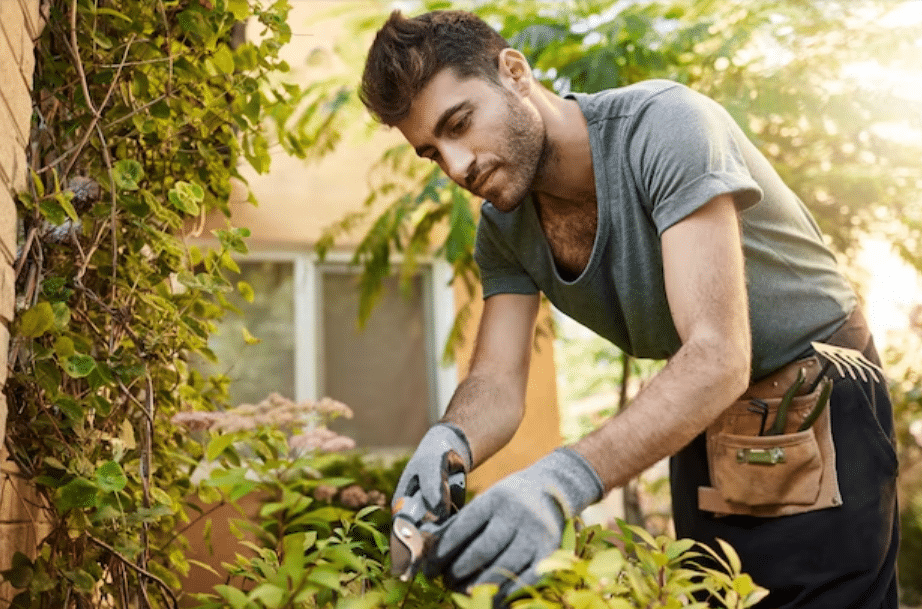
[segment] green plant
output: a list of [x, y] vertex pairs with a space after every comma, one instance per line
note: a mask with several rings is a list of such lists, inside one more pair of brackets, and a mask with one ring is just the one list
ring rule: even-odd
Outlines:
[[327, 430], [327, 423], [337, 416], [351, 416], [348, 407], [330, 400], [297, 404], [280, 396], [272, 396], [256, 406], [246, 405], [222, 413], [182, 412], [173, 419], [202, 433], [202, 449], [209, 474], [201, 482], [200, 495], [204, 501], [237, 501], [247, 496], [259, 498], [259, 509], [235, 521], [235, 530], [253, 541], [241, 540], [241, 551], [232, 564], [223, 564], [229, 584], [216, 586], [214, 594], [199, 596], [199, 609], [258, 607], [267, 608], [329, 606], [345, 598], [360, 595], [384, 578], [388, 543], [385, 534], [390, 513], [381, 509], [387, 505], [402, 462], [386, 467], [374, 466], [357, 454], [340, 454], [335, 451], [351, 448], [345, 438]]
[[605, 608], [709, 606], [740, 608], [753, 606], [767, 595], [768, 591], [755, 584], [749, 576], [742, 572], [739, 558], [729, 544], [719, 541], [722, 554], [707, 546], [687, 539], [674, 540], [666, 536], [654, 537], [642, 528], [619, 523], [620, 531], [616, 533], [597, 526], [576, 530], [571, 526], [559, 550], [542, 563], [540, 570], [549, 575], [538, 589], [529, 592], [530, 597], [513, 603], [514, 609], [548, 609], [552, 607]]
[[[226, 583], [216, 586], [213, 594], [197, 595], [197, 609], [279, 609], [288, 608], [387, 609], [405, 607], [492, 609], [495, 587], [483, 586], [464, 594], [454, 593], [420, 575], [409, 583], [390, 576], [388, 531], [391, 514], [385, 509], [404, 461], [385, 465], [360, 455], [329, 452], [347, 446], [325, 431], [332, 418], [351, 414], [347, 407], [329, 399], [298, 404], [275, 394], [256, 405], [244, 405], [225, 412], [184, 412], [173, 419], [198, 434], [208, 472], [198, 491], [203, 500], [214, 502], [258, 498], [257, 509], [234, 522], [241, 548], [233, 562], [221, 565]], [[766, 594], [742, 570], [733, 548], [721, 543], [724, 555], [688, 540], [674, 540], [622, 523], [619, 533], [599, 527], [581, 527], [572, 519], [567, 525], [560, 550], [541, 563], [545, 578], [512, 603], [512, 608], [672, 607], [693, 606], [697, 600], [735, 609], [751, 606]]]
[[[239, 178], [238, 163], [247, 162], [261, 172], [268, 168], [270, 144], [300, 155], [333, 138], [325, 89], [276, 84], [273, 75], [288, 69], [278, 52], [291, 35], [286, 19], [288, 2], [250, 3], [245, 0], [54, 0], [42, 4], [48, 11], [46, 26], [36, 44], [30, 186], [17, 197], [21, 241], [15, 265], [17, 305], [9, 358], [7, 446], [11, 457], [44, 498], [37, 518], [48, 525], [33, 560], [22, 554], [7, 581], [22, 589], [13, 602], [15, 607], [176, 607], [177, 574], [188, 569], [182, 546], [172, 533], [187, 516], [183, 498], [192, 490], [188, 471], [201, 452], [168, 421], [180, 409], [212, 409], [226, 398], [226, 378], [204, 378], [187, 364], [194, 353], [209, 357], [207, 340], [213, 321], [230, 309], [224, 294], [235, 289], [247, 296], [250, 286], [234, 283], [235, 255], [246, 251], [247, 231], [230, 226], [214, 231], [216, 248], [194, 245], [207, 213], [228, 213], [232, 179]], [[246, 20], [258, 26], [260, 39], [247, 43], [239, 34]]]

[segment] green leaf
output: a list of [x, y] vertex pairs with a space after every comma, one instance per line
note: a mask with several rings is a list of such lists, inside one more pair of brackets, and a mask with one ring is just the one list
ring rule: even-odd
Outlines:
[[255, 297], [255, 293], [254, 290], [250, 284], [244, 281], [239, 281], [237, 284], [238, 291], [246, 302], [252, 303]]
[[34, 568], [30, 559], [23, 553], [16, 551], [13, 556], [12, 561], [11, 568], [2, 572], [4, 579], [16, 588], [24, 588], [28, 587], [34, 575]]
[[28, 338], [36, 338], [43, 335], [49, 330], [54, 327], [55, 316], [51, 304], [47, 302], [40, 302], [30, 309], [24, 312], [20, 319], [20, 334]]
[[69, 357], [65, 360], [63, 368], [66, 373], [73, 378], [84, 378], [90, 375], [96, 368], [96, 362], [92, 357], [82, 354], [76, 354]]
[[97, 7], [92, 10], [98, 15], [107, 15], [121, 19], [128, 23], [132, 23], [132, 19], [123, 13], [113, 9], [109, 8], [103, 8]]
[[138, 161], [131, 159], [123, 159], [116, 162], [113, 166], [113, 178], [117, 187], [123, 190], [138, 190], [140, 182], [144, 175], [144, 171], [142, 166]]
[[462, 609], [494, 609], [493, 598], [496, 594], [499, 587], [495, 584], [481, 584], [473, 587], [469, 591], [469, 596], [457, 593], [452, 593], [452, 600]]
[[263, 583], [258, 585], [250, 592], [249, 597], [250, 601], [259, 601], [268, 609], [278, 609], [285, 601], [286, 591], [279, 587], [269, 583]]
[[250, 15], [250, 8], [247, 0], [228, 0], [226, 8], [227, 11], [233, 14], [236, 21], [243, 21]]
[[665, 549], [666, 554], [671, 561], [678, 559], [696, 545], [696, 541], [689, 539], [679, 539], [669, 543]]
[[174, 186], [168, 193], [168, 198], [171, 204], [178, 209], [190, 215], [196, 215], [200, 213], [200, 204], [204, 198], [204, 191], [202, 187], [196, 184], [184, 181], [177, 181]]
[[741, 560], [732, 546], [724, 540], [718, 538], [717, 541], [728, 561], [731, 571], [731, 575], [739, 574], [742, 570]]
[[72, 582], [77, 590], [86, 593], [92, 593], [96, 588], [97, 580], [89, 573], [82, 569], [77, 569], [70, 571], [64, 571], [64, 576]]
[[83, 478], [75, 478], [59, 489], [56, 494], [56, 505], [61, 511], [65, 511], [75, 508], [88, 508], [96, 505], [98, 488], [91, 482]]
[[214, 587], [215, 592], [217, 593], [228, 602], [233, 609], [244, 609], [251, 605], [244, 592], [232, 586], [225, 585], [221, 584]]
[[214, 64], [219, 70], [225, 74], [230, 74], [234, 72], [235, 66], [232, 53], [226, 45], [220, 44], [212, 57]]
[[56, 199], [44, 199], [39, 202], [39, 209], [43, 217], [50, 223], [56, 226], [60, 226], [66, 222], [68, 218], [67, 215], [58, 203]]
[[340, 571], [330, 568], [320, 567], [316, 567], [307, 574], [307, 580], [318, 585], [334, 590], [338, 590], [341, 584], [341, 575]]
[[249, 345], [253, 345], [261, 343], [262, 339], [254, 336], [246, 327], [242, 327], [241, 329], [244, 342]]
[[236, 439], [233, 434], [222, 434], [212, 437], [208, 444], [206, 451], [206, 456], [208, 460], [212, 461], [218, 458]]
[[70, 322], [71, 316], [71, 311], [69, 306], [64, 302], [55, 302], [51, 304], [54, 316], [54, 327], [61, 331], [66, 330]]
[[128, 481], [126, 476], [121, 466], [116, 461], [108, 461], [96, 469], [96, 482], [99, 489], [105, 492], [116, 492], [124, 489]]
[[30, 168], [30, 174], [36, 191], [36, 195], [40, 198], [44, 196], [45, 192], [44, 184], [40, 176], [34, 170]]

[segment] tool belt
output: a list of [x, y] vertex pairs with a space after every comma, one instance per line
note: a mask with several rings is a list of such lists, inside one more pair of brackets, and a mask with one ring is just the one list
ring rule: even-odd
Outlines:
[[[824, 367], [816, 354], [793, 362], [751, 385], [746, 392], [711, 424], [706, 431], [707, 458], [712, 486], [698, 488], [698, 508], [719, 515], [732, 514], [771, 517], [797, 514], [841, 505], [830, 417], [831, 405], [824, 408], [812, 424], [804, 422], [820, 400]], [[862, 313], [858, 309], [825, 343], [864, 352], [871, 343], [871, 337]], [[766, 422], [775, 421], [785, 392], [797, 383], [801, 374], [801, 391], [790, 400], [785, 424], [777, 435], [763, 435]], [[828, 368], [832, 376], [837, 372]]]

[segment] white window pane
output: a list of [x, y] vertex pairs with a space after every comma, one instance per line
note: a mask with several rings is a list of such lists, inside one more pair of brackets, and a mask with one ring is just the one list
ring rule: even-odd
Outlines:
[[354, 438], [360, 447], [409, 447], [417, 444], [430, 424], [429, 415], [432, 397], [430, 372], [434, 367], [429, 348], [431, 325], [426, 310], [425, 287], [427, 283], [422, 275], [413, 279], [408, 290], [402, 290], [396, 277], [385, 280], [384, 291], [364, 328], [357, 327], [358, 294], [355, 274], [345, 270], [323, 268], [321, 274], [321, 330], [323, 370], [321, 377], [321, 393], [346, 403], [356, 415], [352, 420], [340, 420], [334, 426], [339, 432]]
[[[229, 295], [229, 300], [242, 310], [243, 316], [229, 312], [218, 325], [218, 331], [209, 339], [209, 345], [219, 358], [218, 367], [210, 364], [205, 369], [224, 373], [232, 379], [229, 388], [232, 406], [244, 403], [257, 403], [274, 391], [289, 398], [295, 396], [294, 289], [294, 264], [290, 261], [255, 261], [239, 261], [241, 275], [235, 280], [248, 282], [253, 288], [254, 298], [252, 303], [246, 301], [236, 293]], [[257, 344], [247, 344], [244, 339], [244, 328], [261, 341]]]

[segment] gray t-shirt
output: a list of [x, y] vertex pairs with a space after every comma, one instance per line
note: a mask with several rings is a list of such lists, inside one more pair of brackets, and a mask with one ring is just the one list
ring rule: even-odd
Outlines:
[[665, 359], [681, 347], [665, 294], [660, 237], [664, 231], [718, 195], [732, 193], [739, 211], [745, 260], [753, 349], [753, 378], [759, 378], [807, 352], [811, 341], [825, 339], [843, 323], [857, 304], [855, 293], [838, 270], [834, 255], [825, 247], [819, 229], [802, 202], [785, 184], [720, 105], [680, 84], [656, 79], [591, 95], [573, 94], [588, 123], [598, 205], [598, 227], [592, 254], [583, 273], [569, 281], [558, 272], [532, 202], [528, 199], [511, 212], [503, 213], [484, 201], [474, 254], [481, 270], [484, 298], [500, 293], [544, 293], [557, 308], [635, 357]]

